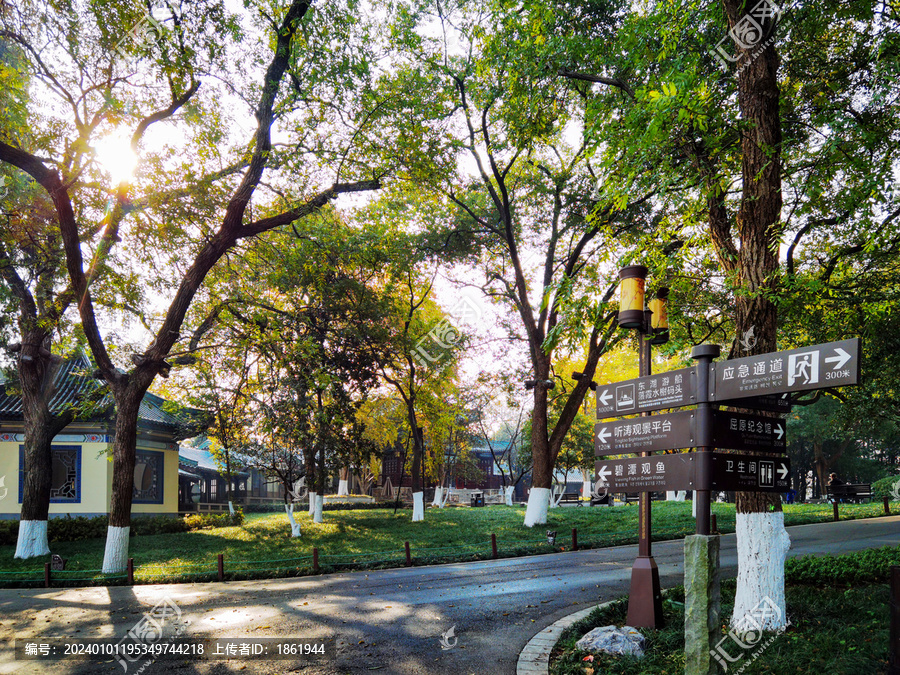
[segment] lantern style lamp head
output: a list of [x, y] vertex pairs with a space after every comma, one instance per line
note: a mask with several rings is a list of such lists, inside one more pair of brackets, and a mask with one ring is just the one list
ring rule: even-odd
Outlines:
[[621, 328], [632, 329], [642, 329], [644, 325], [644, 299], [645, 283], [648, 272], [648, 268], [642, 265], [632, 265], [623, 268], [620, 272], [620, 308], [618, 314], [618, 323]]
[[665, 344], [669, 338], [669, 327], [667, 311], [667, 303], [669, 292], [668, 288], [663, 287], [658, 289], [656, 298], [650, 301], [649, 306], [652, 313], [651, 318], [651, 327], [654, 338], [650, 341], [654, 344]]

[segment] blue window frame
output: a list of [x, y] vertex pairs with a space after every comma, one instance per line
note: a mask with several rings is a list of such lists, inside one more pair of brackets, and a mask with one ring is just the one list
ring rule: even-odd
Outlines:
[[144, 450], [137, 450], [136, 457], [134, 480], [133, 503], [142, 504], [164, 504], [164, 476], [165, 456], [163, 452]]
[[[52, 445], [51, 450], [51, 484], [50, 503], [81, 503], [81, 446], [73, 445]], [[22, 503], [24, 491], [25, 465], [25, 450], [23, 445], [19, 447], [19, 479], [18, 502]]]

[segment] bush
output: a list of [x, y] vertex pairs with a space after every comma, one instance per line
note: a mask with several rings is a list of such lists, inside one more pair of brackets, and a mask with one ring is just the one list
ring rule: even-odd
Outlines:
[[900, 476], [889, 476], [872, 483], [872, 490], [874, 497], [881, 499], [888, 497], [892, 499], [896, 499], [894, 492], [895, 485], [900, 481]]
[[0, 545], [16, 545], [17, 541], [19, 522], [18, 520], [0, 520]]
[[[167, 515], [147, 516], [136, 516], [131, 519], [130, 536], [144, 536], [187, 532], [204, 528], [239, 526], [244, 523], [244, 512], [238, 507], [233, 517], [230, 513], [193, 515], [182, 518]], [[107, 537], [108, 516], [89, 517], [83, 516], [67, 516], [63, 518], [51, 518], [48, 522], [48, 538], [50, 542], [70, 542]], [[9, 545], [13, 546], [17, 544], [19, 520], [0, 520], [0, 545]]]
[[[394, 507], [394, 501], [388, 502], [350, 503], [325, 503], [322, 511], [347, 510], [385, 509]], [[284, 513], [284, 503], [277, 504], [248, 504], [243, 507], [246, 513]], [[302, 504], [303, 509], [307, 508], [308, 504]], [[401, 502], [401, 508], [405, 507]]]
[[866, 550], [844, 555], [815, 556], [811, 555], [788, 559], [785, 564], [785, 578], [787, 584], [826, 586], [846, 586], [863, 583], [877, 583], [886, 582], [889, 578], [891, 565], [900, 565], [900, 546], [886, 546], [881, 548]]

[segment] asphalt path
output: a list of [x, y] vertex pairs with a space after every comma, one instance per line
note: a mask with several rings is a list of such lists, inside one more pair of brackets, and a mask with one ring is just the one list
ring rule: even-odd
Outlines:
[[[227, 673], [305, 673], [324, 675], [347, 673], [513, 675], [520, 650], [536, 632], [570, 613], [627, 594], [636, 545], [491, 561], [262, 581], [99, 588], [0, 590], [0, 636], [7, 647], [0, 652], [0, 673], [126, 673], [222, 674]], [[333, 652], [326, 660], [159, 660], [140, 670], [143, 660], [123, 666], [111, 660], [91, 663], [72, 660], [49, 662], [15, 661], [11, 641], [56, 636], [121, 638], [152, 608], [164, 598], [172, 600], [182, 614], [186, 637], [223, 638], [300, 637], [325, 638]], [[841, 553], [900, 543], [900, 516], [790, 527], [791, 555]], [[663, 588], [683, 583], [683, 542], [655, 542], [653, 549]], [[721, 537], [721, 564], [725, 576], [734, 576], [737, 564], [734, 534]], [[445, 639], [446, 649], [440, 643], [452, 626], [454, 635]]]

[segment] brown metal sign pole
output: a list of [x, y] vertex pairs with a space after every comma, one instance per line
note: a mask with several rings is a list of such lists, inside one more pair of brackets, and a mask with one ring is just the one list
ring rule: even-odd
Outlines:
[[[641, 490], [639, 500], [639, 539], [638, 556], [633, 564], [627, 616], [627, 625], [634, 627], [659, 628], [663, 627], [663, 620], [660, 583], [658, 568], [652, 556], [651, 541], [651, 507], [650, 492]], [[650, 311], [646, 311], [644, 330], [639, 330], [639, 351], [640, 377], [649, 376], [651, 372]], [[649, 457], [650, 452], [642, 452], [641, 457]], [[641, 416], [649, 416], [648, 412]]]
[[710, 522], [711, 518], [710, 489], [712, 482], [710, 457], [711, 453], [713, 412], [709, 402], [709, 388], [710, 366], [712, 362], [720, 353], [719, 345], [706, 344], [695, 346], [692, 350], [692, 357], [698, 361], [697, 372], [697, 439], [699, 456], [696, 477], [699, 489], [694, 492], [696, 503], [696, 534], [701, 535], [711, 535]]

